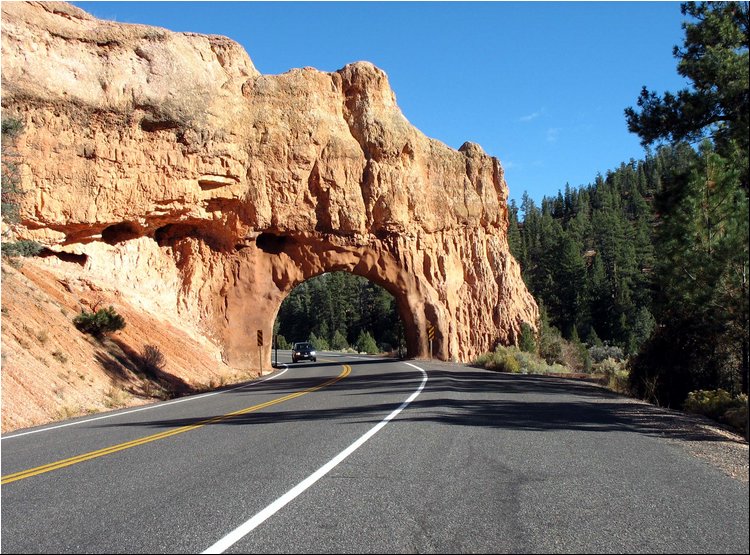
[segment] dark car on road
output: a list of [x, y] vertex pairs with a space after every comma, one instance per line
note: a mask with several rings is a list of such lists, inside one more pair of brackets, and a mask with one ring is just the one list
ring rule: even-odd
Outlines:
[[293, 345], [292, 354], [292, 362], [295, 363], [301, 360], [310, 360], [316, 363], [316, 351], [312, 344], [308, 342], [298, 342]]

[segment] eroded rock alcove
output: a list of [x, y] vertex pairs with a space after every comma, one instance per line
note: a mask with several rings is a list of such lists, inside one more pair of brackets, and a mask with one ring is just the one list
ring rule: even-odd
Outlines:
[[[40, 240], [53, 252], [82, 257], [82, 273], [134, 297], [144, 309], [176, 320], [220, 345], [225, 360], [234, 367], [258, 366], [257, 330], [268, 337], [281, 302], [296, 285], [325, 271], [348, 271], [368, 278], [395, 295], [406, 329], [409, 355], [422, 358], [428, 354], [427, 325], [436, 327], [435, 357], [465, 361], [499, 343], [517, 343], [524, 321], [535, 327], [538, 310], [507, 247], [507, 187], [500, 162], [469, 142], [457, 151], [420, 133], [402, 115], [384, 72], [367, 62], [354, 63], [329, 74], [308, 67], [273, 76], [259, 74], [241, 46], [224, 37], [172, 32], [158, 28], [101, 21], [68, 3], [41, 3], [2, 3], [2, 116], [20, 119], [24, 127], [17, 145], [25, 191], [17, 237]], [[262, 354], [266, 367], [271, 363], [268, 341]]]

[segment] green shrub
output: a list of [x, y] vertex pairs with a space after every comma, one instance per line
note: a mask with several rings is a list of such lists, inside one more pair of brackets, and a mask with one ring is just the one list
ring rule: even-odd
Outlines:
[[621, 369], [615, 371], [608, 379], [607, 387], [615, 392], [629, 395], [631, 392], [630, 388], [629, 371], [626, 369]]
[[486, 353], [478, 357], [474, 364], [489, 370], [512, 373], [519, 373], [521, 369], [520, 365], [514, 354], [518, 352], [516, 348], [507, 348], [498, 344], [494, 352]]
[[292, 346], [283, 335], [277, 333], [276, 338], [276, 348], [283, 349], [290, 349], [293, 347]]
[[499, 346], [492, 352], [485, 353], [476, 358], [473, 365], [487, 369], [504, 372], [530, 374], [546, 374], [565, 373], [571, 370], [559, 364], [549, 364], [543, 359], [535, 354], [522, 351], [515, 347], [509, 347]]
[[622, 349], [616, 346], [605, 344], [600, 345], [593, 345], [588, 350], [590, 356], [594, 363], [599, 363], [607, 359], [622, 360], [624, 356]]
[[598, 373], [604, 374], [608, 378], [614, 376], [617, 372], [622, 370], [623, 364], [619, 362], [612, 358], [606, 358], [592, 367]]
[[318, 337], [315, 333], [311, 333], [309, 337], [309, 341], [317, 351], [326, 350], [330, 349], [329, 345], [327, 341], [324, 337]]
[[739, 432], [742, 433], [746, 433], [748, 422], [748, 412], [747, 395], [740, 395], [741, 405], [727, 409], [722, 417], [722, 421], [729, 425]]
[[19, 120], [15, 118], [7, 118], [2, 120], [1, 129], [3, 138], [15, 138], [23, 129], [23, 123]]
[[594, 374], [603, 375], [602, 384], [614, 391], [623, 394], [630, 394], [631, 392], [629, 372], [626, 363], [612, 358], [607, 358], [593, 365]]
[[544, 327], [540, 335], [539, 355], [549, 364], [559, 364], [564, 362], [563, 355], [563, 350], [564, 340], [557, 329], [553, 327]]
[[546, 362], [542, 361], [538, 356], [532, 353], [522, 351], [514, 352], [514, 356], [519, 366], [519, 371], [524, 374], [538, 374], [543, 373], [547, 366]]
[[498, 363], [498, 370], [505, 372], [512, 373], [520, 373], [520, 365], [516, 358], [512, 355], [514, 354], [506, 351], [505, 353], [501, 354]]
[[362, 331], [359, 336], [356, 342], [356, 347], [359, 352], [364, 352], [368, 354], [376, 354], [380, 352], [376, 342], [373, 337], [370, 333], [366, 331]]
[[690, 412], [701, 414], [715, 420], [728, 424], [742, 434], [747, 430], [748, 408], [748, 398], [744, 393], [734, 397], [728, 392], [722, 389], [716, 390], [699, 390], [690, 392], [684, 404], [684, 409]]
[[25, 240], [14, 242], [7, 242], [2, 244], [2, 255], [9, 257], [16, 257], [20, 256], [25, 257], [30, 257], [38, 255], [44, 247], [44, 246], [35, 241]]
[[549, 364], [545, 360], [534, 354], [518, 352], [515, 356], [519, 363], [521, 372], [525, 374], [542, 374], [540, 375], [566, 373], [571, 370], [557, 363]]
[[332, 339], [331, 344], [332, 349], [339, 351], [343, 351], [349, 347], [349, 345], [345, 336], [340, 330], [336, 330]]
[[722, 389], [716, 390], [699, 390], [690, 392], [684, 404], [684, 409], [690, 412], [701, 414], [717, 420], [720, 420], [729, 409], [737, 409], [747, 405], [747, 398], [744, 394], [734, 398], [730, 393]]
[[521, 326], [521, 335], [519, 343], [519, 347], [523, 352], [532, 353], [536, 353], [536, 340], [534, 331], [528, 323], [524, 322]]
[[474, 366], [480, 367], [484, 368], [487, 362], [492, 355], [493, 357], [493, 353], [483, 353], [476, 358], [473, 363]]
[[112, 306], [104, 309], [100, 309], [93, 313], [84, 310], [83, 312], [74, 318], [73, 323], [80, 331], [90, 334], [98, 338], [104, 335], [125, 328], [125, 319], [116, 312]]

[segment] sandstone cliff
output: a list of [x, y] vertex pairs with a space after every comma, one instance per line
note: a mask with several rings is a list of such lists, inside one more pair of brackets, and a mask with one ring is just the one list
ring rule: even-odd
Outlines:
[[[17, 146], [22, 159], [22, 187], [29, 192], [22, 203], [18, 237], [38, 239], [65, 260], [66, 252], [78, 256], [80, 276], [127, 297], [143, 310], [176, 323], [191, 336], [208, 338], [232, 368], [257, 368], [256, 330], [263, 330], [268, 338], [280, 303], [294, 286], [322, 272], [341, 270], [363, 275], [387, 289], [397, 298], [411, 356], [424, 357], [428, 352], [427, 326], [436, 326], [434, 353], [441, 359], [468, 360], [498, 343], [516, 343], [523, 321], [535, 326], [538, 310], [507, 247], [507, 187], [500, 162], [469, 142], [457, 151], [423, 135], [400, 112], [384, 71], [362, 61], [328, 74], [308, 67], [279, 75], [260, 75], [245, 51], [230, 39], [99, 20], [66, 3], [2, 3], [2, 116], [21, 119], [25, 127]], [[270, 365], [268, 340], [261, 354]]]

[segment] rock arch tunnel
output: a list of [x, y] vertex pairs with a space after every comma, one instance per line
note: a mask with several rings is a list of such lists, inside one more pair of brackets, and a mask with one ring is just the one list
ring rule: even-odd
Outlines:
[[[24, 129], [17, 144], [22, 189], [35, 192], [21, 201], [17, 238], [39, 240], [50, 250], [82, 255], [88, 276], [150, 298], [142, 304], [172, 311], [218, 345], [226, 362], [238, 368], [257, 368], [258, 354], [268, 368], [271, 350], [257, 352], [257, 331], [269, 338], [280, 303], [294, 286], [322, 272], [345, 271], [364, 276], [389, 291], [397, 299], [411, 357], [428, 355], [427, 326], [435, 326], [434, 356], [441, 359], [466, 361], [500, 343], [517, 343], [524, 321], [535, 328], [538, 310], [507, 247], [507, 187], [500, 162], [471, 142], [456, 150], [421, 133], [402, 115], [384, 72], [368, 62], [353, 63], [331, 73], [303, 67], [280, 75], [260, 75], [242, 47], [230, 39], [99, 20], [71, 4], [3, 3], [2, 94], [3, 117], [20, 119]], [[29, 48], [29, 39], [44, 47]]]
[[[266, 368], [270, 367], [272, 328], [282, 302], [296, 286], [322, 273], [341, 271], [364, 277], [388, 291], [395, 298], [400, 318], [404, 325], [408, 357], [427, 358], [430, 353], [428, 328], [434, 326], [432, 356], [442, 360], [466, 360], [492, 347], [498, 342], [513, 343], [518, 339], [513, 326], [508, 326], [509, 333], [503, 338], [499, 329], [494, 329], [494, 319], [503, 317], [503, 308], [492, 310], [480, 296], [476, 296], [464, 279], [464, 269], [460, 261], [460, 249], [441, 248], [442, 252], [434, 256], [414, 249], [419, 239], [393, 235], [364, 242], [333, 235], [276, 233], [264, 232], [257, 235], [254, 242], [240, 252], [233, 264], [233, 270], [220, 320], [225, 321], [223, 342], [227, 361], [233, 366], [250, 367], [257, 365], [259, 354]], [[474, 237], [472, 241], [475, 252], [492, 252], [492, 237]], [[492, 328], [484, 330], [482, 324], [488, 317], [493, 320]], [[455, 302], [463, 295], [474, 307]], [[262, 331], [264, 346], [258, 346], [257, 332]], [[458, 275], [448, 274], [451, 267]]]
[[[261, 330], [264, 340], [261, 355], [266, 362], [270, 355], [272, 328], [282, 303], [295, 287], [310, 279], [329, 272], [345, 272], [365, 278], [389, 292], [394, 298], [404, 329], [408, 357], [426, 357], [429, 352], [426, 330], [430, 324], [427, 314], [438, 314], [435, 309], [427, 308], [417, 279], [403, 268], [392, 254], [370, 246], [354, 245], [332, 238], [325, 239], [263, 233], [256, 240], [258, 253], [248, 253], [248, 259], [253, 256], [252, 267], [258, 269], [268, 264], [266, 272], [253, 272], [252, 277], [242, 285], [252, 290], [259, 286], [271, 292], [258, 302], [258, 297], [239, 294], [236, 300], [236, 311], [228, 306], [228, 317], [233, 320], [238, 318], [244, 321], [244, 332], [230, 339], [233, 350], [229, 357], [237, 364], [237, 358], [250, 357], [249, 364], [257, 360], [257, 332]], [[439, 333], [432, 345], [436, 353], [440, 350], [443, 338]]]

